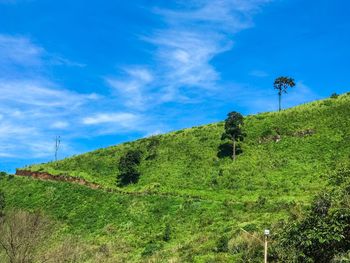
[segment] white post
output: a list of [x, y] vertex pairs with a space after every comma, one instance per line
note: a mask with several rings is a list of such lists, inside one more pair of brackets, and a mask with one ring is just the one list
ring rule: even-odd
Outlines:
[[269, 262], [267, 261], [268, 247], [268, 237], [270, 233], [270, 231], [266, 229], [264, 232], [265, 239], [264, 250], [264, 263], [265, 263]]

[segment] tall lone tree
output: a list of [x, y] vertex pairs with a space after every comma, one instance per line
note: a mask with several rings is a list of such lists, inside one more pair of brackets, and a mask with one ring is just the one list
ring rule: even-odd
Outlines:
[[227, 119], [225, 121], [225, 131], [222, 135], [221, 139], [224, 140], [224, 139], [228, 139], [232, 140], [233, 146], [233, 150], [232, 159], [235, 160], [236, 158], [236, 143], [237, 141], [241, 141], [243, 140], [245, 135], [242, 130], [242, 129], [244, 118], [239, 112], [229, 112]]
[[295, 83], [293, 78], [287, 77], [282, 76], [277, 78], [274, 83], [274, 89], [278, 90], [279, 102], [279, 111], [281, 111], [281, 101], [282, 95], [283, 93], [287, 93], [287, 89], [295, 86]]

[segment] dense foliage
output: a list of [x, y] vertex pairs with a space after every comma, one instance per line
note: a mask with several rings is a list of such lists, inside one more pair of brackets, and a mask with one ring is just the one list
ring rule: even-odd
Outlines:
[[119, 173], [117, 177], [117, 185], [120, 186], [124, 186], [132, 183], [136, 183], [139, 179], [140, 174], [138, 170], [138, 167], [141, 161], [142, 156], [142, 152], [138, 150], [129, 150], [125, 155], [120, 158], [118, 167], [119, 169]]
[[232, 159], [236, 160], [236, 142], [239, 141], [243, 141], [243, 139], [245, 135], [243, 131], [242, 130], [243, 126], [244, 118], [241, 113], [235, 112], [230, 112], [228, 115], [226, 121], [225, 119], [224, 133], [223, 133], [221, 138], [222, 140], [226, 139], [230, 139], [232, 142], [233, 147], [232, 154]]
[[[304, 262], [327, 263], [335, 259], [337, 255], [350, 251], [350, 179], [350, 171], [349, 166], [343, 166], [330, 176], [332, 184], [336, 186], [327, 192], [322, 192], [313, 202], [307, 214], [299, 220], [292, 220], [281, 230], [277, 240], [276, 249], [279, 261], [286, 262]], [[339, 181], [340, 178], [343, 182]]]

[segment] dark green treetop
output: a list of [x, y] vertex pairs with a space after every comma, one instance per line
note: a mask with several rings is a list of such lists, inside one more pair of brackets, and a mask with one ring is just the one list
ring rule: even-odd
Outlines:
[[235, 159], [236, 155], [236, 143], [237, 141], [241, 141], [243, 140], [245, 135], [243, 131], [242, 132], [242, 128], [244, 121], [244, 117], [238, 112], [229, 112], [228, 116], [225, 121], [225, 130], [221, 138], [222, 140], [227, 139], [228, 139], [232, 140], [233, 144], [233, 153], [232, 158]]

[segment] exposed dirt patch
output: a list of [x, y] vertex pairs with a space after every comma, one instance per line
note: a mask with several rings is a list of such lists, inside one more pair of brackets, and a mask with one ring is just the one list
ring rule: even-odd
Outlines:
[[76, 177], [67, 176], [63, 175], [53, 175], [46, 172], [39, 172], [27, 170], [21, 170], [17, 169], [16, 171], [16, 175], [18, 176], [22, 176], [31, 177], [36, 179], [45, 180], [59, 181], [75, 183], [81, 185], [88, 186], [88, 187], [93, 189], [97, 189], [101, 188], [101, 186], [97, 184], [89, 182], [83, 179]]

